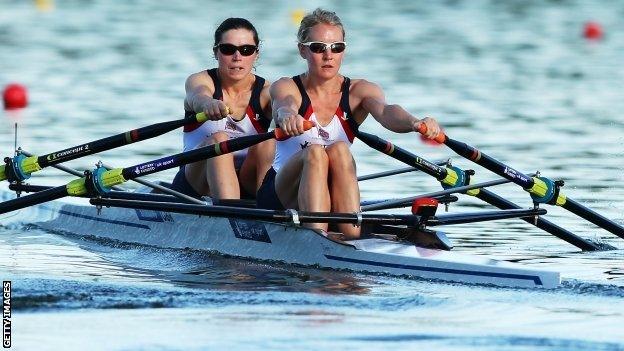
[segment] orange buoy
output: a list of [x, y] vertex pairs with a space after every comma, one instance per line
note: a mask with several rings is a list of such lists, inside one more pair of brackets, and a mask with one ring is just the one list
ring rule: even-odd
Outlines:
[[17, 109], [26, 107], [28, 103], [27, 95], [27, 91], [25, 87], [17, 83], [13, 83], [6, 86], [3, 93], [4, 108], [8, 110], [9, 109]]

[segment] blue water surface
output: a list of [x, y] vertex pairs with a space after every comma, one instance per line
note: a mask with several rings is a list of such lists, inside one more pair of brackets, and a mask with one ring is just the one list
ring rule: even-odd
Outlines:
[[[7, 157], [14, 151], [14, 123], [19, 122], [18, 145], [33, 153], [47, 153], [156, 122], [182, 118], [185, 79], [190, 73], [215, 66], [212, 50], [214, 29], [225, 17], [247, 17], [259, 28], [262, 45], [256, 72], [272, 81], [306, 70], [296, 48], [296, 12], [321, 6], [337, 11], [346, 26], [348, 47], [342, 73], [353, 78], [365, 78], [382, 86], [387, 100], [419, 116], [436, 116], [451, 137], [467, 142], [522, 171], [565, 180], [565, 194], [624, 225], [624, 126], [623, 122], [624, 3], [617, 1], [383, 1], [379, 2], [337, 1], [288, 2], [266, 1], [59, 1], [43, 11], [32, 1], [0, 0], [0, 86], [16, 81], [29, 87], [30, 107], [0, 116], [0, 152]], [[616, 250], [586, 253], [521, 221], [511, 220], [444, 227], [457, 251], [519, 262], [528, 266], [561, 271], [563, 285], [551, 291], [487, 287], [358, 274], [249, 261], [204, 252], [150, 248], [49, 233], [36, 228], [0, 226], [0, 279], [13, 281], [13, 348], [17, 350], [161, 350], [265, 349], [425, 350], [624, 350], [624, 241], [558, 208], [547, 207], [549, 219], [586, 238], [614, 246]], [[99, 160], [115, 166], [127, 166], [181, 151], [181, 132], [172, 132], [161, 137], [70, 162], [71, 168], [90, 169]], [[415, 134], [393, 134], [370, 118], [361, 127], [431, 160], [450, 158], [456, 166], [475, 169], [477, 182], [497, 177], [442, 147], [424, 145]], [[424, 174], [413, 173], [360, 183], [363, 199], [398, 197], [439, 190], [439, 183]], [[404, 166], [357, 141], [352, 148], [360, 175]], [[60, 185], [72, 178], [52, 168], [32, 176], [32, 184]], [[513, 184], [491, 189], [526, 208], [532, 205], [529, 196]], [[606, 34], [602, 40], [588, 41], [581, 36], [584, 22], [600, 21]], [[479, 211], [491, 207], [462, 195], [450, 211]], [[173, 169], [149, 179], [173, 179]]]

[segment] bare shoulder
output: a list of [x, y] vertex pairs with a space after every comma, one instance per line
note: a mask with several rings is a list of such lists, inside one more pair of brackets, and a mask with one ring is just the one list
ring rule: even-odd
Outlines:
[[369, 81], [365, 79], [353, 79], [351, 84], [350, 93], [355, 96], [362, 98], [371, 97], [376, 97], [383, 96], [383, 92], [381, 88], [378, 84]]
[[293, 80], [289, 77], [283, 77], [271, 84], [270, 88], [270, 92], [273, 97], [277, 96], [288, 95], [292, 93], [297, 91], [297, 87]]
[[270, 85], [273, 87], [282, 89], [280, 88], [296, 87], [296, 85], [291, 77], [281, 77], [272, 84]]
[[369, 113], [375, 115], [379, 115], [385, 103], [385, 99], [384, 94], [380, 86], [377, 84], [364, 79], [355, 79], [351, 85], [350, 92], [349, 102], [356, 121], [361, 124]]
[[203, 71], [197, 72], [192, 74], [187, 77], [185, 85], [188, 91], [194, 89], [198, 87], [203, 86], [214, 90], [214, 83], [212, 79], [208, 73], [204, 69]]

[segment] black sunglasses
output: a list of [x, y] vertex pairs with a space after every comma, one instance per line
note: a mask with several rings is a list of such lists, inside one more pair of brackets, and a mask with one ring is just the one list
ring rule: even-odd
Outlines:
[[344, 51], [346, 47], [346, 42], [341, 42], [327, 43], [315, 41], [307, 42], [300, 43], [301, 45], [308, 46], [311, 52], [319, 54], [324, 52], [329, 48], [332, 53], [340, 53]]
[[227, 43], [223, 43], [221, 44], [215, 45], [215, 48], [218, 48], [220, 52], [224, 55], [231, 56], [229, 55], [234, 55], [236, 51], [239, 51], [242, 56], [250, 56], [254, 54], [254, 53], [258, 51], [258, 46], [249, 44], [238, 46]]

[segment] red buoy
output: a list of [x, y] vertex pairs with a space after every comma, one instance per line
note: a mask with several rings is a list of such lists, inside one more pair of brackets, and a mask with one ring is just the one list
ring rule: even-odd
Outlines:
[[9, 109], [17, 109], [26, 107], [28, 103], [27, 95], [27, 91], [25, 87], [17, 83], [13, 83], [6, 86], [3, 93], [4, 108], [8, 110]]
[[584, 27], [583, 34], [586, 39], [594, 40], [598, 40], [602, 38], [603, 36], [603, 31], [602, 27], [599, 23], [591, 21], [585, 23]]

